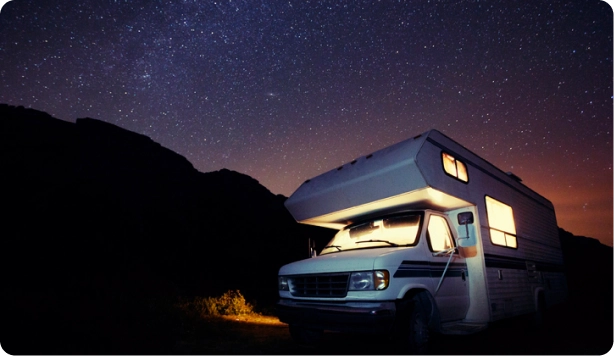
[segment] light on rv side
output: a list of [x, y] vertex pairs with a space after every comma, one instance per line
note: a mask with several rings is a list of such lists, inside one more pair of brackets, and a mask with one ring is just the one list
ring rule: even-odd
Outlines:
[[485, 199], [490, 229], [491, 241], [495, 244], [515, 248], [517, 247], [516, 234], [513, 212], [512, 207], [486, 195]]
[[447, 153], [442, 152], [442, 159], [445, 172], [450, 175], [464, 182], [468, 182], [468, 176], [466, 167], [464, 163], [458, 160], [453, 156]]

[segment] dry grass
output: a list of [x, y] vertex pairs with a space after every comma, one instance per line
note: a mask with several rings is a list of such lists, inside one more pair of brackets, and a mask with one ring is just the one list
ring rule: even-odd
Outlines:
[[229, 316], [222, 316], [221, 318], [225, 320], [242, 323], [264, 325], [277, 326], [286, 328], [287, 324], [280, 322], [278, 318], [274, 316], [269, 316], [257, 314], [249, 314], [251, 315]]
[[176, 342], [172, 353], [185, 354], [251, 354], [296, 353], [297, 345], [292, 341], [286, 324], [280, 322], [277, 317], [254, 312], [253, 308], [238, 291], [229, 291], [219, 297], [196, 297], [190, 300], [182, 300], [174, 306], [182, 315], [182, 321], [175, 338]]
[[299, 348], [290, 337], [286, 323], [281, 323], [275, 316], [265, 316], [257, 314], [235, 316], [216, 316], [206, 317], [196, 320], [186, 326], [181, 334], [175, 350], [177, 354], [282, 354], [301, 353]]

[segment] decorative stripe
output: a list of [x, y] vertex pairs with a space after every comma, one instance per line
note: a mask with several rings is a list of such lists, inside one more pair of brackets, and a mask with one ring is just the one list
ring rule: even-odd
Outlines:
[[[412, 261], [403, 261], [393, 276], [395, 278], [423, 277], [432, 278], [441, 278], [447, 262]], [[446, 272], [446, 277], [461, 277], [463, 273], [467, 274], [466, 269], [466, 263], [450, 263], [447, 271]]]

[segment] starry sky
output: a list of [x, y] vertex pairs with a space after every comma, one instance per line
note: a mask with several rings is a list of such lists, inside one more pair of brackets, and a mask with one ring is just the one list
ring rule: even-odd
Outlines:
[[605, 2], [597, 0], [316, 1], [229, 0], [125, 1], [97, 0], [12, 0], [0, 11], [0, 102], [45, 111], [57, 118], [72, 122], [81, 117], [96, 118], [148, 136], [160, 144], [186, 157], [199, 171], [208, 172], [226, 168], [250, 175], [274, 193], [289, 196], [303, 181], [355, 159], [428, 130], [437, 129], [505, 171], [513, 171], [525, 184], [554, 202], [559, 226], [577, 235], [591, 236], [612, 247], [613, 195], [612, 185], [613, 43], [612, 8]]

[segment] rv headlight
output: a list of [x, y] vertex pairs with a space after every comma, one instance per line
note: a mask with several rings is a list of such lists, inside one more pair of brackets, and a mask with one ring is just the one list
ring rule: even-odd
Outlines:
[[284, 291], [289, 291], [289, 289], [288, 278], [284, 276], [279, 276], [278, 279], [278, 289]]
[[389, 272], [386, 270], [378, 270], [374, 271], [355, 272], [350, 275], [349, 286], [349, 291], [374, 290], [383, 290], [387, 288], [389, 283]]

